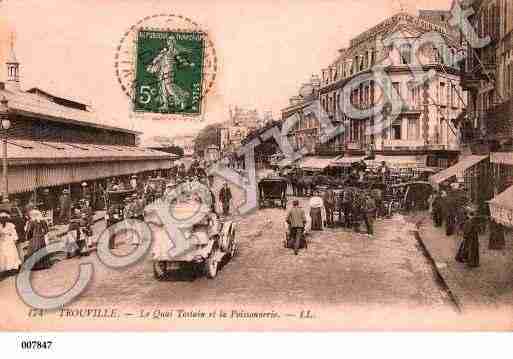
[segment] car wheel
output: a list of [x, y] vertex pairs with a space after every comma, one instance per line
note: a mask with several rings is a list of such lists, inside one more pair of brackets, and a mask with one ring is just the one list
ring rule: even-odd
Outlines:
[[214, 246], [210, 254], [207, 258], [205, 262], [205, 272], [208, 278], [212, 279], [216, 277], [218, 270], [219, 263], [217, 261], [216, 254], [217, 256], [218, 248], [216, 244], [214, 244]]
[[165, 261], [154, 261], [153, 264], [153, 270], [155, 279], [160, 280], [164, 280], [167, 276], [168, 272], [167, 271], [167, 265]]

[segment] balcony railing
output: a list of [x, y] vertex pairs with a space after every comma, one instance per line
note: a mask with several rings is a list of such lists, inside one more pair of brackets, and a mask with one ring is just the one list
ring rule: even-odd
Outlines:
[[424, 141], [421, 139], [417, 140], [383, 140], [383, 149], [396, 150], [401, 150], [405, 149], [412, 150], [418, 149], [424, 146]]

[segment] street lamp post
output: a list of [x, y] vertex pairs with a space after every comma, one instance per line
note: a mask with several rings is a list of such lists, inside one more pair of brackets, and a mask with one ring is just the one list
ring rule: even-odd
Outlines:
[[9, 118], [8, 104], [8, 100], [4, 97], [0, 101], [0, 123], [2, 131], [2, 177], [3, 185], [2, 198], [2, 202], [5, 203], [9, 201], [8, 193], [8, 174], [7, 151], [7, 132], [11, 125]]

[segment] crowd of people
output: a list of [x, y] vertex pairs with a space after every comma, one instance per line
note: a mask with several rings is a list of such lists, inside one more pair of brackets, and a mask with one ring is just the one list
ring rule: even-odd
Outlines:
[[[333, 181], [326, 181], [327, 185], [321, 190], [311, 191], [312, 194], [305, 209], [293, 207], [292, 214], [287, 217], [291, 241], [300, 242], [296, 237], [301, 237], [310, 230], [319, 231], [327, 227], [332, 227], [338, 224], [360, 234], [362, 225], [365, 224], [365, 234], [370, 237], [374, 236], [374, 220], [391, 216], [397, 210], [427, 209], [429, 202], [430, 186], [418, 178], [411, 177], [405, 178], [392, 178], [392, 172], [385, 161], [379, 167], [370, 169], [363, 160], [355, 163], [343, 180]], [[305, 212], [305, 222], [300, 230], [293, 227], [291, 223], [299, 224], [297, 220], [292, 220], [290, 216], [299, 218], [298, 212]], [[412, 183], [418, 184], [416, 188]], [[295, 247], [292, 243], [289, 247]]]
[[432, 197], [431, 204], [431, 213], [434, 226], [439, 228], [444, 226], [446, 236], [450, 237], [454, 235], [459, 235], [462, 239], [455, 257], [455, 260], [462, 263], [466, 263], [468, 267], [477, 267], [480, 265], [479, 247], [479, 239], [480, 235], [485, 233], [488, 224], [489, 242], [488, 249], [493, 250], [500, 250], [505, 248], [505, 238], [504, 227], [493, 220], [488, 213], [489, 209], [486, 207], [484, 211], [469, 203], [461, 187], [461, 183], [455, 182], [448, 187], [435, 192]]

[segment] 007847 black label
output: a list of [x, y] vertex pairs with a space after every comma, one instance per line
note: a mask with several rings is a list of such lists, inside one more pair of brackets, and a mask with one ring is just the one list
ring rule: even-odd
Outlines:
[[48, 350], [52, 347], [53, 341], [49, 341], [29, 340], [24, 340], [22, 341], [21, 342], [21, 349], [26, 350]]

